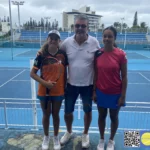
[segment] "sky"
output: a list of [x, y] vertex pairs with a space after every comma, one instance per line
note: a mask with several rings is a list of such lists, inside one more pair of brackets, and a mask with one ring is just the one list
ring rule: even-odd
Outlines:
[[[127, 24], [130, 28], [132, 25], [135, 12], [137, 11], [138, 15], [138, 25], [142, 22], [146, 22], [147, 25], [150, 26], [150, 0], [81, 0], [30, 0], [24, 0], [24, 5], [20, 6], [20, 12], [21, 24], [22, 24], [29, 20], [31, 16], [35, 20], [39, 21], [41, 17], [50, 17], [50, 22], [52, 22], [56, 19], [59, 23], [59, 27], [62, 27], [62, 13], [63, 11], [67, 12], [71, 12], [73, 8], [74, 9], [78, 9], [83, 6], [89, 6], [92, 11], [96, 11], [97, 16], [98, 15], [102, 15], [101, 21], [104, 25], [106, 27], [110, 25], [113, 25], [114, 22], [120, 22], [121, 24], [121, 18], [125, 18], [123, 22]], [[5, 16], [9, 16], [9, 0], [0, 0], [0, 17], [2, 18]], [[11, 5], [11, 9], [13, 25], [15, 23], [19, 24], [18, 23], [18, 10], [16, 5]]]

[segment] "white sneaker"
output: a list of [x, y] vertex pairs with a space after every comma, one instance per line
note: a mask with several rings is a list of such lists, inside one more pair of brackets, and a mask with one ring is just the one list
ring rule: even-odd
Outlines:
[[105, 150], [114, 150], [114, 148], [115, 142], [111, 140], [110, 139], [107, 145], [107, 149]]
[[97, 147], [97, 150], [104, 150], [104, 144], [105, 144], [103, 139], [101, 139], [100, 138], [99, 143]]
[[58, 136], [54, 136], [53, 138], [54, 150], [60, 150], [61, 149], [60, 140], [59, 142], [59, 137]]
[[70, 133], [67, 131], [61, 139], [60, 141], [61, 145], [62, 145], [68, 142], [70, 139], [72, 135], [72, 133]]
[[50, 140], [49, 136], [44, 136], [42, 146], [42, 150], [48, 150], [49, 146], [49, 140]]
[[82, 137], [82, 148], [89, 148], [90, 144], [89, 139], [89, 135], [87, 134], [83, 134]]

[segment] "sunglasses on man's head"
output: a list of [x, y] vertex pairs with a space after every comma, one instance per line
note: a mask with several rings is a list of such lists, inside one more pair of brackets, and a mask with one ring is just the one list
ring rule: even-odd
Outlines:
[[84, 28], [88, 27], [84, 24], [75, 24], [76, 29], [77, 28], [81, 28], [79, 27]]

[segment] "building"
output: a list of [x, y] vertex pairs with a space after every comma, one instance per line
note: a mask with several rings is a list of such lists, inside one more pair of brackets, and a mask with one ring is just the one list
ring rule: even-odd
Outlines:
[[6, 32], [10, 31], [10, 23], [8, 22], [1, 22], [2, 26], [2, 32], [4, 33], [8, 33]]
[[90, 8], [91, 7], [84, 6], [82, 7], [78, 10], [72, 9], [72, 12], [63, 12], [62, 19], [63, 23], [62, 21], [62, 27], [64, 31], [73, 31], [74, 27], [74, 24], [75, 16], [79, 14], [86, 14], [89, 19], [89, 31], [96, 31], [100, 28], [101, 24], [101, 17], [103, 16], [99, 15], [98, 14], [97, 16], [95, 11], [91, 11]]

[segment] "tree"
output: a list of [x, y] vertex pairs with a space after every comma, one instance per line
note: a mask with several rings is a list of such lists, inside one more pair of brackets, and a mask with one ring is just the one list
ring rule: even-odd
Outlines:
[[134, 16], [133, 27], [137, 27], [138, 25], [138, 20], [137, 11], [136, 11]]
[[4, 22], [6, 22], [6, 16], [4, 16]]
[[62, 32], [62, 28], [60, 26], [59, 31], [60, 32]]
[[71, 24], [71, 32], [75, 31], [74, 30], [74, 24]]
[[45, 27], [47, 30], [48, 26], [48, 20], [46, 20]]
[[58, 20], [57, 22], [55, 18], [54, 25], [54, 29], [56, 29], [57, 31], [58, 25]]
[[44, 20], [45, 19], [41, 18], [41, 27], [44, 27]]
[[113, 26], [117, 29], [121, 27], [121, 24], [118, 22], [114, 22]]
[[103, 30], [105, 26], [104, 25], [103, 23], [101, 26], [101, 27]]
[[118, 22], [114, 22], [114, 25], [112, 25], [116, 28], [118, 28]]
[[55, 25], [53, 21], [52, 23], [52, 29], [56, 28], [55, 27]]
[[2, 25], [0, 21], [0, 31], [2, 31]]
[[123, 26], [123, 30], [124, 29], [128, 27], [126, 23], [123, 23], [122, 28]]
[[31, 16], [30, 18], [30, 25], [29, 25], [32, 29], [33, 24]]
[[49, 21], [48, 25], [48, 29], [51, 30], [51, 23]]
[[10, 22], [9, 15], [7, 18], [7, 22]]
[[146, 23], [145, 22], [141, 22], [140, 25], [141, 28], [146, 28]]
[[38, 22], [38, 27], [42, 26], [41, 25], [41, 22], [39, 20]]

